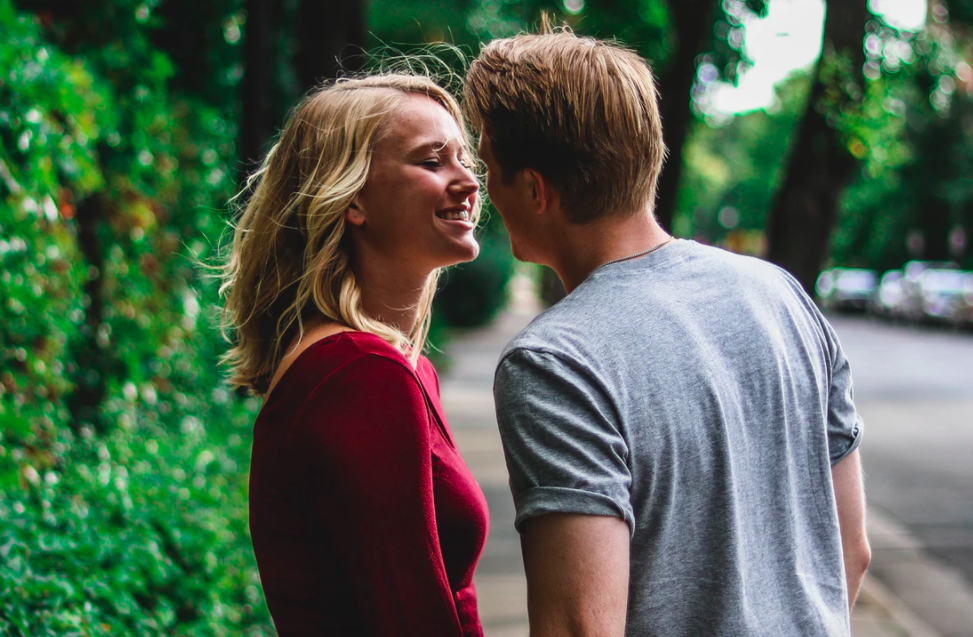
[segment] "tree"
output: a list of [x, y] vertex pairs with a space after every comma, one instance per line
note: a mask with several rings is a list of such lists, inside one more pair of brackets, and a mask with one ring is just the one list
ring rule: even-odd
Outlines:
[[251, 171], [266, 153], [287, 112], [300, 97], [326, 80], [332, 80], [346, 73], [360, 70], [364, 56], [365, 32], [365, 7], [362, 0], [325, 1], [321, 0], [302, 0], [295, 5], [263, 0], [246, 0], [245, 57], [243, 91], [243, 123], [241, 131], [242, 158]]
[[929, 21], [923, 38], [924, 52], [914, 76], [924, 99], [915, 110], [924, 117], [915, 117], [910, 126], [917, 159], [903, 170], [903, 177], [914, 184], [917, 203], [912, 221], [921, 238], [922, 252], [916, 256], [926, 259], [943, 261], [962, 258], [962, 249], [953, 239], [957, 228], [969, 229], [968, 211], [973, 205], [973, 184], [970, 179], [973, 168], [973, 82], [968, 71], [961, 70], [970, 68], [970, 47], [973, 43], [969, 28], [973, 12], [973, 2], [958, 0], [948, 3], [943, 0], [930, 2]]
[[858, 162], [855, 140], [846, 139], [839, 130], [840, 118], [860, 108], [864, 94], [862, 68], [865, 61], [863, 39], [869, 15], [866, 0], [841, 0], [828, 3], [825, 22], [823, 52], [816, 68], [807, 107], [787, 169], [783, 185], [772, 208], [767, 231], [769, 244], [768, 259], [790, 271], [807, 291], [811, 292], [827, 252], [829, 238], [835, 222], [840, 196], [854, 177]]
[[[235, 113], [237, 52], [232, 35], [238, 13], [231, 0], [211, 14], [212, 2], [195, 14], [188, 3], [165, 5], [172, 13], [154, 14], [160, 3], [130, 0], [51, 2], [0, 0], [0, 67], [5, 69], [0, 95], [0, 325], [0, 524], [0, 634], [270, 635], [274, 632], [260, 594], [246, 527], [246, 464], [255, 402], [230, 400], [216, 364], [222, 344], [207, 312], [216, 303], [216, 282], [195, 264], [216, 241], [223, 227], [222, 209], [233, 188]], [[167, 28], [194, 18], [192, 33], [212, 38], [216, 49], [170, 57], [164, 47], [185, 43]], [[203, 59], [228, 61], [203, 71]]]
[[334, 79], [345, 73], [360, 70], [365, 39], [365, 8], [362, 0], [338, 0], [329, 2], [320, 0], [303, 0], [299, 5], [297, 21], [297, 44], [294, 60], [299, 84], [305, 91], [320, 84], [322, 80]]
[[925, 28], [919, 33], [898, 30], [878, 19], [869, 22], [866, 40], [866, 96], [861, 113], [848, 129], [854, 139], [864, 140], [865, 152], [858, 177], [844, 193], [838, 223], [832, 238], [831, 259], [837, 265], [864, 265], [881, 269], [899, 268], [909, 258], [963, 261], [969, 255], [967, 238], [973, 229], [970, 211], [973, 206], [973, 184], [968, 177], [973, 171], [973, 73], [970, 69], [969, 13], [964, 13], [963, 2], [955, 2], [956, 11], [939, 0], [931, 3]]
[[271, 0], [246, 0], [244, 71], [242, 95], [242, 120], [240, 140], [241, 152], [240, 157], [244, 164], [244, 179], [250, 167], [255, 166], [263, 156], [272, 137], [279, 118], [272, 107], [273, 81], [276, 54], [274, 28], [280, 21], [278, 13], [273, 10], [278, 5]]
[[793, 75], [776, 87], [776, 106], [768, 111], [759, 110], [737, 115], [718, 125], [712, 125], [701, 119], [695, 120], [685, 146], [685, 172], [679, 190], [679, 213], [674, 222], [674, 230], [681, 236], [693, 236], [703, 241], [727, 245], [742, 233], [752, 239], [752, 244], [742, 251], [752, 254], [763, 254], [761, 241], [768, 211], [781, 182], [795, 131], [805, 109], [810, 83], [810, 74], [801, 72]]
[[718, 3], [714, 0], [677, 0], [670, 3], [675, 42], [674, 49], [658, 80], [664, 139], [669, 153], [659, 180], [656, 215], [663, 228], [671, 229], [678, 198], [678, 190], [683, 168], [683, 151], [690, 125], [694, 118], [691, 106], [691, 91], [696, 77], [696, 58], [712, 45], [714, 19]]

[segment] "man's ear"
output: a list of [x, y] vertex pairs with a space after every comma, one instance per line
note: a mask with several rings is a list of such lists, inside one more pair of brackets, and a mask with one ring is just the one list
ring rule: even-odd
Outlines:
[[529, 191], [529, 195], [532, 201], [535, 212], [541, 214], [551, 211], [559, 205], [558, 199], [551, 183], [538, 172], [532, 169], [525, 169], [525, 185]]
[[344, 216], [346, 221], [351, 224], [357, 226], [362, 226], [365, 222], [365, 216], [359, 207], [356, 202], [352, 202], [345, 211]]

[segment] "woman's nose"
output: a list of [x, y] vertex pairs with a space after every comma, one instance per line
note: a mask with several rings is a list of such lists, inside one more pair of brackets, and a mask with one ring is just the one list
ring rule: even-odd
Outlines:
[[455, 180], [451, 183], [451, 190], [458, 194], [472, 194], [478, 192], [480, 185], [474, 174], [469, 168], [462, 166], [459, 174]]

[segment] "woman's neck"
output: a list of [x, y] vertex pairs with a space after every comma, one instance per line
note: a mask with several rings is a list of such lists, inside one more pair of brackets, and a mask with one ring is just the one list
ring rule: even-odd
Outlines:
[[361, 295], [362, 309], [367, 316], [396, 328], [405, 335], [410, 335], [415, 328], [419, 315], [419, 304], [431, 273], [420, 274], [387, 268], [367, 267], [356, 268], [356, 276]]

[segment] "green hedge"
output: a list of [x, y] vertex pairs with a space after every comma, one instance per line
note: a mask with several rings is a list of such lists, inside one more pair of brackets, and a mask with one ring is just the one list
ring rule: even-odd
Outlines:
[[247, 530], [246, 495], [251, 423], [258, 404], [228, 393], [215, 362], [224, 345], [214, 329], [215, 282], [194, 264], [210, 257], [226, 223], [225, 202], [233, 191], [236, 125], [232, 92], [223, 104], [171, 89], [175, 68], [149, 37], [163, 27], [150, 13], [157, 3], [82, 1], [36, 15], [0, 0], [0, 273], [0, 571], [0, 635], [270, 635], [274, 632], [262, 597]]
[[[215, 328], [219, 302], [214, 278], [197, 263], [212, 261], [230, 218], [225, 204], [236, 188], [242, 0], [214, 0], [202, 10], [188, 3], [135, 0], [78, 0], [50, 5], [40, 0], [0, 1], [0, 325], [0, 637], [99, 635], [274, 635], [260, 586], [247, 527], [247, 488], [251, 427], [259, 402], [229, 392], [216, 361], [226, 346]], [[437, 311], [433, 342], [443, 346], [447, 323], [473, 324], [487, 320], [502, 301], [511, 262], [496, 224], [483, 235], [483, 253], [477, 264], [452, 272]], [[185, 52], [176, 50], [188, 28], [212, 45], [199, 55], [199, 68], [189, 68]]]
[[435, 308], [446, 324], [455, 327], [467, 328], [485, 325], [494, 318], [506, 303], [507, 286], [513, 273], [514, 259], [510, 251], [509, 241], [498, 214], [494, 213], [479, 233], [480, 253], [476, 260], [449, 268], [443, 275], [435, 302]]

